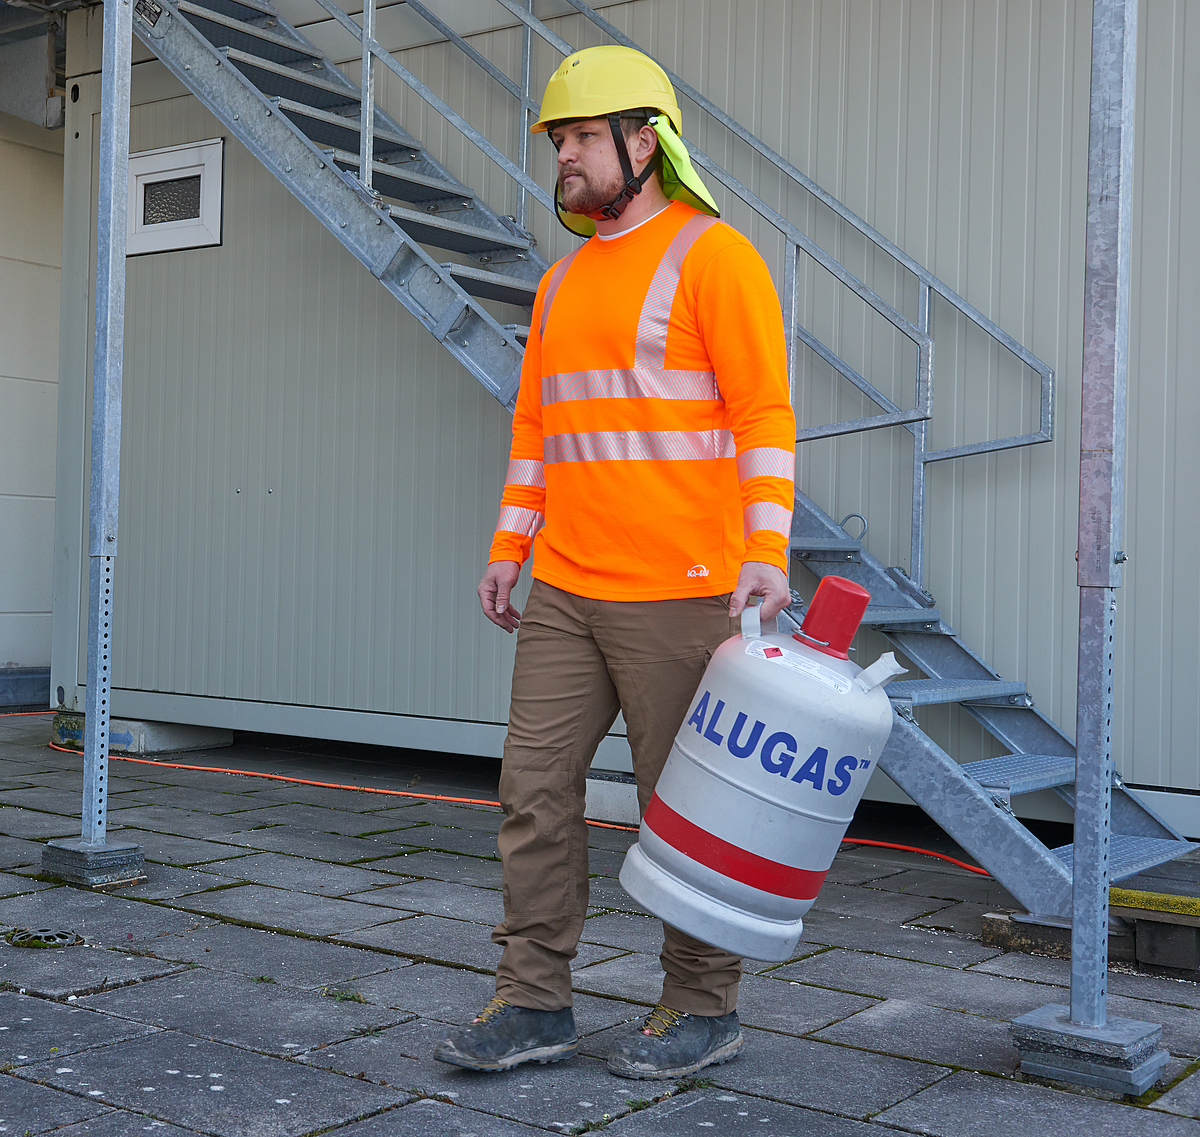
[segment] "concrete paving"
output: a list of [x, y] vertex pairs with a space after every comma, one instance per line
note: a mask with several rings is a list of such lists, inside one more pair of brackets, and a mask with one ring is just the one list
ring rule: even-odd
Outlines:
[[[330, 1132], [349, 1137], [512, 1137], [605, 1130], [619, 1137], [674, 1137], [705, 1132], [766, 1137], [881, 1137], [899, 1133], [991, 1137], [998, 1130], [1037, 1131], [1060, 1137], [1200, 1137], [1200, 985], [1119, 969], [1110, 973], [1111, 1013], [1162, 1023], [1171, 1060], [1159, 1084], [1135, 1102], [1021, 1078], [1006, 1028], [1017, 1014], [1068, 998], [1069, 963], [988, 948], [979, 938], [981, 913], [1012, 904], [995, 882], [920, 855], [858, 846], [840, 855], [791, 961], [748, 961], [739, 1007], [748, 1044], [738, 1059], [681, 1083], [634, 1082], [609, 1076], [603, 1061], [614, 1039], [635, 1028], [658, 995], [657, 927], [614, 880], [633, 833], [594, 829], [592, 909], [573, 970], [581, 1053], [569, 1062], [484, 1076], [434, 1062], [431, 1048], [448, 1024], [464, 1021], [488, 1000], [497, 952], [488, 935], [502, 908], [494, 807], [366, 792], [379, 789], [490, 801], [495, 795], [496, 766], [411, 753], [249, 738], [230, 748], [149, 763], [111, 762], [109, 832], [144, 846], [149, 880], [116, 893], [91, 893], [38, 878], [44, 841], [79, 834], [82, 759], [48, 749], [51, 717], [0, 717], [0, 931], [40, 927], [74, 931], [82, 941], [71, 947], [26, 950], [0, 940], [0, 1133], [119, 1137], [133, 1134], [298, 1137]], [[338, 789], [171, 767], [171, 761], [284, 775], [357, 787]]]

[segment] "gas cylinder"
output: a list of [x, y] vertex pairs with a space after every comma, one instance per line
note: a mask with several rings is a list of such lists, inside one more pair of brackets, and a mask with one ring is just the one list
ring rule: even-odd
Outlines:
[[642, 820], [637, 843], [627, 853], [619, 878], [626, 891], [650, 912], [701, 941], [756, 960], [789, 959], [803, 931], [803, 917], [813, 903], [891, 731], [892, 709], [882, 685], [904, 670], [889, 651], [864, 671], [849, 659], [848, 650], [870, 597], [864, 588], [842, 577], [823, 578], [802, 625], [794, 634], [761, 631], [757, 608], [746, 608], [740, 632], [717, 648], [704, 674]]

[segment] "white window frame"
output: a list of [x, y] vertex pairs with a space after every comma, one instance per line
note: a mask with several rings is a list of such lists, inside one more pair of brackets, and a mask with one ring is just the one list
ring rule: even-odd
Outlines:
[[[132, 255], [218, 245], [222, 242], [223, 139], [218, 138], [136, 153], [129, 156], [127, 254]], [[201, 180], [199, 217], [146, 225], [143, 220], [146, 185], [168, 180], [198, 176]]]

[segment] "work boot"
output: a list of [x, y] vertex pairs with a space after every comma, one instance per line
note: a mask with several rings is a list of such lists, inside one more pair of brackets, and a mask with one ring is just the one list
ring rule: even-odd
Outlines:
[[691, 1074], [707, 1066], [726, 1062], [742, 1050], [744, 1041], [736, 1011], [722, 1016], [702, 1016], [677, 1012], [659, 1003], [632, 1038], [615, 1046], [608, 1059], [608, 1070], [619, 1076], [636, 1079], [665, 1079]]
[[515, 1006], [496, 995], [467, 1026], [449, 1031], [436, 1045], [433, 1056], [441, 1061], [476, 1070], [501, 1071], [528, 1062], [550, 1063], [573, 1057], [579, 1045], [571, 1007], [553, 1011], [541, 1011]]

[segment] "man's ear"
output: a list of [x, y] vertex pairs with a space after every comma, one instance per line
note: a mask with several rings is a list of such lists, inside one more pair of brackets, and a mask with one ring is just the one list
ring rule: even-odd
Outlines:
[[636, 145], [631, 156], [636, 163], [644, 163], [650, 159], [660, 144], [657, 134], [652, 126], [646, 125], [641, 127], [636, 136]]

